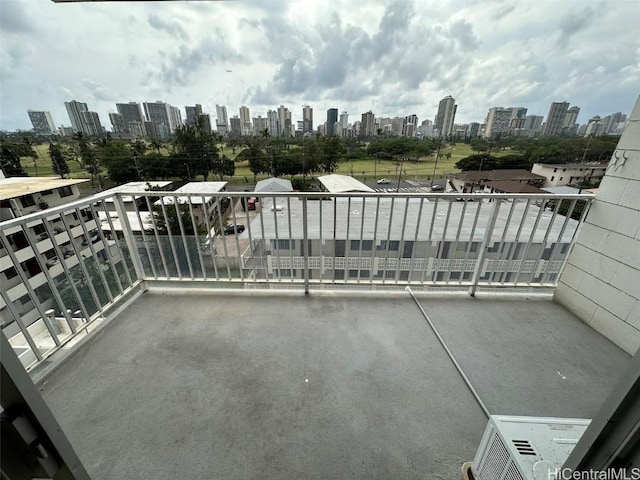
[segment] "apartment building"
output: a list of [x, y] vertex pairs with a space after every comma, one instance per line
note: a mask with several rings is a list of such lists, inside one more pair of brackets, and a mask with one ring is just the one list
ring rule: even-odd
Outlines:
[[[100, 233], [91, 208], [82, 207], [66, 210], [53, 214], [44, 221], [38, 220], [18, 226], [9, 226], [0, 233], [0, 280], [4, 294], [0, 301], [0, 326], [14, 346], [20, 346], [23, 339], [20, 333], [20, 326], [10, 320], [12, 311], [21, 315], [25, 327], [36, 337], [48, 330], [59, 334], [70, 333], [64, 331], [65, 323], [46, 316], [56, 301], [50, 294], [50, 285], [55, 285], [62, 290], [69, 287], [66, 275], [86, 266], [80, 264], [79, 258], [94, 257], [104, 261], [108, 258], [117, 263], [121, 260], [105, 250], [105, 244], [100, 241]], [[79, 184], [89, 181], [84, 179], [63, 179], [43, 177], [13, 177], [0, 179], [0, 201], [2, 220], [9, 220], [74, 202], [80, 198]], [[22, 361], [27, 364], [33, 361], [33, 352], [25, 346], [25, 351], [31, 351]], [[40, 300], [36, 306], [33, 300], [34, 296]], [[76, 314], [76, 323], [81, 323], [81, 319]]]
[[586, 164], [553, 164], [535, 163], [532, 168], [532, 173], [544, 177], [544, 182], [542, 187], [550, 187], [579, 184], [584, 181], [591, 183], [599, 182], [605, 174], [607, 168], [606, 164], [597, 164], [592, 163]]
[[[448, 207], [438, 206], [437, 202], [417, 199], [365, 198], [340, 198], [310, 202], [305, 214], [302, 201], [290, 197], [286, 199], [265, 199], [263, 208], [278, 213], [257, 218], [251, 224], [250, 233], [253, 240], [243, 255], [243, 265], [254, 279], [302, 279], [305, 257], [302, 215], [307, 217], [307, 257], [310, 278], [330, 281], [354, 279], [376, 282], [389, 280], [408, 281], [466, 281], [471, 278], [487, 228], [491, 228], [490, 246], [483, 260], [483, 269], [491, 265], [482, 280], [511, 282], [517, 277], [523, 281], [539, 281], [545, 276], [553, 280], [561, 267], [561, 259], [567, 251], [578, 222], [522, 202], [506, 202], [499, 207], [494, 226], [490, 226], [490, 209], [481, 202], [447, 202]], [[532, 232], [526, 243], [520, 235], [521, 231]], [[245, 231], [240, 238], [249, 239], [249, 232]], [[448, 228], [449, 223], [457, 224], [460, 228]]]

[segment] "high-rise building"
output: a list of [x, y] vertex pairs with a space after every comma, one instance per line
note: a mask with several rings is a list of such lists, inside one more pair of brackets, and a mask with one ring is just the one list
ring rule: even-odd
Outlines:
[[285, 107], [282, 104], [278, 109], [279, 133], [280, 136], [291, 136], [292, 125], [291, 116], [291, 112]]
[[580, 111], [580, 107], [574, 106], [568, 109], [563, 120], [562, 129], [562, 133], [568, 135], [575, 135], [578, 127], [577, 120]]
[[123, 116], [118, 113], [109, 113], [109, 117], [112, 128], [113, 133], [127, 133], [128, 129], [124, 122]]
[[533, 137], [539, 133], [542, 125], [543, 120], [543, 116], [531, 115], [527, 115], [525, 118], [524, 127], [523, 125], [522, 135], [527, 136]]
[[346, 111], [342, 111], [344, 112], [341, 112], [339, 121], [340, 125], [340, 131], [339, 133], [341, 137], [345, 137], [347, 136], [348, 128], [348, 114]]
[[303, 108], [303, 125], [302, 127], [303, 133], [313, 132], [313, 108], [306, 104]]
[[599, 136], [605, 134], [606, 120], [601, 118], [600, 116], [596, 115], [590, 119], [587, 125], [584, 135], [585, 137], [592, 136]]
[[417, 115], [414, 114], [404, 117], [403, 121], [402, 130], [402, 136], [412, 138], [417, 134], [418, 123], [418, 119]]
[[253, 131], [255, 135], [262, 135], [262, 133], [266, 128], [268, 131], [268, 119], [260, 116], [254, 117], [253, 120]]
[[[131, 102], [127, 103], [116, 103], [116, 110], [122, 117], [126, 132], [139, 136], [144, 136], [144, 125], [145, 119], [143, 113], [142, 106], [136, 102]], [[142, 135], [137, 135], [130, 129], [133, 128], [138, 129], [142, 125]]]
[[449, 95], [440, 101], [437, 115], [435, 121], [435, 127], [439, 132], [440, 136], [446, 137], [450, 136], [453, 130], [453, 126], [457, 107], [455, 103], [455, 99]]
[[376, 132], [375, 129], [375, 116], [371, 111], [362, 114], [361, 119], [360, 129], [359, 136], [365, 138], [374, 136]]
[[65, 102], [65, 106], [71, 122], [74, 132], [79, 132], [86, 133], [82, 121], [81, 116], [81, 112], [88, 111], [88, 107], [86, 103], [73, 100], [69, 102]]
[[208, 134], [211, 134], [212, 130], [211, 120], [209, 114], [201, 114], [197, 117], [198, 119], [201, 127], [204, 132]]
[[104, 132], [103, 128], [100, 121], [99, 116], [97, 112], [89, 111], [80, 111], [82, 130], [86, 135], [95, 136], [102, 136]]
[[50, 135], [57, 134], [56, 128], [51, 116], [50, 112], [46, 111], [38, 111], [28, 110], [28, 115], [32, 124], [34, 132], [38, 135]]
[[229, 125], [226, 106], [222, 105], [216, 105], [216, 129], [220, 135], [225, 135], [228, 133]]
[[506, 109], [502, 107], [493, 107], [489, 109], [485, 123], [486, 123], [484, 135], [485, 138], [497, 138], [506, 135], [509, 131], [509, 127], [512, 115], [511, 109]]
[[542, 135], [545, 136], [557, 136], [562, 133], [562, 129], [569, 106], [569, 102], [553, 102], [550, 106], [548, 114], [543, 128]]
[[279, 122], [279, 116], [277, 111], [272, 110], [268, 110], [267, 115], [267, 125], [268, 131], [270, 136], [274, 137], [279, 135], [279, 129], [280, 131]]
[[169, 123], [170, 133], [174, 133], [177, 129], [183, 125], [182, 120], [181, 112], [179, 108], [174, 106], [168, 105], [169, 111]]
[[430, 120], [424, 120], [418, 128], [418, 133], [425, 137], [432, 137], [433, 135], [433, 122]]
[[155, 126], [153, 135], [147, 132], [148, 135], [163, 138], [167, 138], [171, 132], [170, 110], [169, 105], [161, 101], [155, 102], [144, 102], [143, 105], [144, 110], [147, 121], [151, 123]]
[[236, 115], [234, 115], [230, 120], [230, 135], [235, 136], [241, 136], [242, 134], [242, 123], [240, 118]]
[[479, 136], [479, 132], [480, 124], [477, 122], [473, 122], [469, 124], [468, 125], [466, 135], [469, 138], [475, 138]]
[[191, 125], [195, 124], [197, 119], [203, 114], [202, 105], [197, 103], [195, 106], [185, 106], [185, 111], [186, 115], [185, 122], [186, 125]]
[[332, 136], [336, 135], [335, 124], [338, 120], [338, 110], [335, 108], [331, 108], [327, 110], [327, 128], [326, 132], [327, 136]]
[[250, 111], [248, 107], [242, 105], [239, 109], [239, 116], [241, 124], [242, 135], [251, 135], [252, 131], [252, 123], [250, 115]]

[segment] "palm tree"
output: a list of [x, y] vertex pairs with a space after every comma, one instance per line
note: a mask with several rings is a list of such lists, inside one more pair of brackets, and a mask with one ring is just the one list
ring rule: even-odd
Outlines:
[[[83, 168], [90, 173], [92, 182], [92, 187], [95, 188], [95, 176], [97, 175], [100, 191], [103, 188], [100, 174], [100, 170], [93, 152], [89, 145], [87, 137], [83, 132], [80, 131], [73, 134], [73, 139], [78, 142]], [[102, 139], [99, 141], [104, 141], [107, 145], [109, 141], [108, 139]]]
[[38, 150], [34, 148], [34, 144], [32, 140], [28, 137], [24, 137], [23, 139], [23, 143], [26, 147], [27, 150], [31, 152], [35, 152], [35, 157], [33, 153], [31, 154], [31, 158], [33, 158], [34, 162], [35, 174], [37, 178], [38, 176], [38, 172], [37, 159], [39, 158], [39, 154]]

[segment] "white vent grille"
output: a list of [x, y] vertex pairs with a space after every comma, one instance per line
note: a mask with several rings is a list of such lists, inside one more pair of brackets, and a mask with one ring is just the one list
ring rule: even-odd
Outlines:
[[479, 474], [479, 478], [483, 480], [495, 479], [508, 480], [524, 480], [511, 459], [508, 451], [497, 433], [494, 433], [490, 446], [488, 450]]

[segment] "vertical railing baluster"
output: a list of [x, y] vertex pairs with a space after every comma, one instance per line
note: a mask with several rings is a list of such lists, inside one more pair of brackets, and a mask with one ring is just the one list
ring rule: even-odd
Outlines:
[[[200, 236], [198, 227], [202, 225], [198, 225], [194, 212], [191, 193], [186, 197], [189, 209], [189, 213], [194, 234], [193, 236], [194, 238], [193, 243], [197, 253], [203, 278], [206, 280], [207, 278], [205, 267], [201, 252], [200, 243]], [[207, 215], [207, 204], [205, 199], [204, 198], [201, 210], [204, 217]]]
[[275, 195], [272, 198], [273, 205], [274, 223], [275, 243], [274, 250], [276, 254], [276, 258], [277, 268], [273, 270], [276, 272], [276, 277], [279, 282], [281, 281], [281, 270], [280, 249], [279, 234], [278, 229], [277, 206], [277, 201]]
[[[241, 261], [241, 254], [239, 241], [239, 237], [240, 233], [234, 228], [234, 236], [236, 245], [238, 266], [241, 281], [244, 281], [244, 272], [242, 268]], [[236, 197], [230, 197], [231, 201], [231, 210], [233, 222], [234, 226], [237, 226], [237, 218], [235, 210]]]
[[[88, 244], [93, 260], [96, 264], [97, 269], [99, 277], [103, 284], [109, 300], [109, 304], [113, 302], [114, 296], [109, 285], [101, 267], [100, 269], [101, 262], [98, 260], [96, 251], [91, 238], [90, 232], [87, 230], [85, 222], [81, 221], [80, 220], [80, 224]], [[80, 219], [80, 213], [77, 207], [75, 210], [76, 214]], [[100, 231], [100, 226], [96, 220], [96, 229]], [[69, 228], [69, 237], [72, 238], [73, 236]]]
[[422, 215], [425, 197], [421, 197], [419, 207], [417, 218], [412, 250], [410, 262], [410, 268], [409, 272], [408, 283], [412, 282], [413, 273], [414, 269], [415, 253], [417, 249], [418, 243], [418, 238], [421, 225]]
[[[377, 252], [377, 237], [378, 225], [380, 209], [380, 196], [376, 196], [376, 203], [375, 216], [373, 238], [372, 251], [371, 255], [371, 259], [370, 280], [369, 278], [370, 284], [373, 284], [374, 274], [374, 266], [377, 273], [377, 266], [379, 263], [379, 258], [376, 256]], [[378, 262], [375, 262], [376, 258], [378, 258]]]
[[493, 232], [502, 202], [502, 198], [497, 198], [494, 203], [481, 245], [478, 249], [479, 253], [478, 257], [471, 280], [471, 286], [469, 289], [469, 293], [471, 296], [475, 296], [479, 284], [480, 274], [488, 249], [490, 245]]
[[[540, 208], [537, 215], [530, 235], [525, 248], [521, 256], [521, 260], [513, 283], [517, 286], [519, 279], [525, 263], [527, 260], [527, 256], [537, 230], [538, 226], [543, 214], [543, 210], [544, 209]], [[535, 273], [536, 263], [535, 265], [535, 261], [533, 267], [531, 274], [533, 276]]]
[[[108, 240], [106, 238], [102, 229], [102, 225], [99, 216], [95, 210], [94, 204], [90, 203], [88, 207], [91, 211], [97, 225], [96, 229], [100, 238], [101, 243], [104, 245], [104, 249], [107, 259], [108, 266], [113, 276], [120, 295], [124, 292], [124, 289], [121, 282], [120, 277], [115, 267], [115, 263]], [[79, 219], [83, 224], [82, 213], [77, 207], [76, 210]]]
[[475, 232], [477, 227], [479, 216], [481, 211], [484, 207], [484, 202], [480, 202], [476, 211], [473, 224], [465, 253], [464, 262], [462, 268], [462, 272], [459, 284], [462, 284], [464, 281], [464, 277], [466, 273], [469, 260], [469, 256], [474, 243]]
[[230, 280], [232, 279], [231, 271], [229, 263], [228, 248], [227, 250], [226, 236], [224, 231], [225, 227], [225, 222], [222, 213], [221, 202], [222, 194], [218, 192], [215, 196], [216, 202], [216, 207], [219, 225], [221, 238], [221, 242], [223, 246], [226, 267], [228, 276], [227, 279]]
[[304, 273], [303, 271], [304, 279], [304, 291], [307, 296], [309, 293], [309, 244], [310, 242], [308, 230], [308, 210], [307, 212], [308, 204], [308, 199], [305, 195], [302, 199], [303, 227], [303, 243], [302, 247], [304, 260]]
[[397, 265], [395, 277], [395, 282], [398, 283], [400, 277], [401, 265], [402, 260], [404, 252], [404, 241], [406, 225], [409, 203], [409, 197], [406, 197], [405, 202], [401, 233], [400, 239], [398, 244], [398, 248]]
[[[426, 272], [429, 267], [429, 262], [431, 250], [433, 243], [433, 233], [436, 219], [437, 215], [437, 210], [440, 198], [436, 197], [433, 207], [428, 237], [428, 247], [426, 248], [425, 259], [425, 264], [422, 270], [421, 284], [424, 284], [424, 280]], [[433, 277], [433, 271], [431, 271], [432, 283], [435, 283], [435, 279]], [[448, 197], [449, 203], [451, 203], [451, 197]], [[436, 259], [434, 256], [434, 262]]]
[[[144, 223], [143, 219], [138, 207], [135, 194], [131, 196], [131, 197], [135, 215], [139, 226], [144, 248], [145, 249], [150, 266], [152, 274], [155, 279], [159, 279], [158, 278], [157, 270], [155, 264], [155, 257], [152, 253], [150, 248]], [[124, 213], [128, 221], [128, 213], [123, 202]], [[118, 192], [116, 196], [124, 202], [123, 197]], [[167, 227], [169, 230], [169, 225], [167, 221]], [[133, 230], [131, 230], [131, 231], [133, 235]]]
[[172, 257], [174, 260], [176, 268], [176, 273], [178, 278], [183, 279], [182, 270], [175, 246], [172, 229], [173, 227], [167, 214], [167, 208], [165, 204], [165, 199], [170, 198], [171, 200], [169, 205], [174, 207], [176, 210], [176, 215], [180, 216], [179, 215], [179, 211], [177, 206], [178, 198], [175, 194], [171, 196], [164, 196], [160, 198], [160, 205], [167, 234], [172, 253]]
[[[206, 227], [207, 231], [206, 237], [208, 244], [208, 248], [212, 263], [214, 272], [214, 276], [216, 280], [219, 280], [219, 276], [216, 261], [216, 245], [215, 241], [216, 235], [215, 228], [211, 228], [211, 223], [209, 219], [209, 213], [208, 202], [205, 196], [201, 197], [203, 205], [207, 205], [207, 206], [204, 212], [204, 223]], [[212, 202], [217, 205], [216, 201]], [[212, 197], [210, 201], [213, 201]], [[213, 207], [217, 209], [217, 206]]]
[[[162, 263], [162, 265], [166, 278], [169, 278], [171, 276], [169, 272], [168, 263], [167, 263], [160, 235], [158, 229], [155, 213], [151, 204], [148, 196], [145, 194], [145, 200], [149, 213], [154, 236]], [[159, 200], [162, 201], [162, 198]]]
[[[139, 251], [137, 247], [136, 242], [127, 214], [127, 212], [121, 197], [119, 194], [114, 194], [114, 205], [116, 209], [116, 213], [120, 221], [125, 242], [129, 251], [129, 255], [133, 264], [136, 275], [136, 280], [142, 280], [146, 277]], [[113, 227], [110, 217], [108, 216], [110, 225], [115, 235], [116, 230]]]
[[[79, 262], [78, 264], [87, 282], [88, 287], [95, 304], [97, 311], [101, 311], [103, 306], [95, 289], [92, 279], [84, 262], [84, 257], [81, 250], [77, 246], [75, 242], [71, 240], [70, 244]], [[68, 222], [65, 217], [64, 213], [60, 213], [60, 217], [65, 228], [70, 238], [72, 237]], [[88, 243], [92, 243], [89, 237], [85, 237]], [[95, 266], [99, 269], [99, 265]]]
[[[503, 286], [506, 282], [510, 271], [507, 270], [510, 269], [512, 263], [515, 259], [518, 252], [519, 242], [520, 238], [527, 216], [531, 203], [531, 199], [527, 199], [524, 212], [520, 221], [514, 242], [513, 242], [508, 250], [507, 257], [507, 261], [505, 270], [501, 273], [499, 281]], [[522, 260], [520, 264], [522, 264]]]
[[362, 202], [361, 217], [359, 248], [358, 257], [357, 280], [356, 284], [360, 284], [362, 265], [363, 267], [363, 261], [362, 254], [363, 250], [364, 234], [364, 223], [366, 212], [366, 203], [367, 197], [361, 197]]
[[[52, 228], [49, 221], [45, 218], [43, 218], [42, 223], [52, 244], [58, 258], [72, 290], [78, 302], [80, 308], [85, 319], [89, 322], [91, 316], [87, 307], [78, 290], [69, 268], [64, 257], [64, 253], [60, 245], [55, 240], [55, 233]], [[80, 221], [82, 222], [85, 220], [80, 217]], [[74, 242], [72, 238], [70, 242]], [[76, 257], [80, 262], [80, 258]], [[36, 252], [35, 248], [33, 252]]]
[[189, 249], [187, 240], [186, 235], [186, 231], [184, 227], [184, 223], [182, 217], [182, 211], [181, 206], [184, 205], [180, 200], [180, 197], [176, 197], [174, 202], [174, 206], [175, 206], [180, 234], [182, 240], [182, 244], [184, 249], [184, 256], [186, 257], [189, 274], [192, 281], [195, 277], [191, 257], [189, 253]]
[[[469, 201], [467, 198], [463, 204], [461, 215], [458, 223], [458, 227], [456, 231], [456, 236], [450, 253], [449, 254], [449, 266], [445, 283], [449, 284], [451, 280], [451, 275], [453, 266], [456, 260], [457, 247], [459, 242], [460, 234], [464, 223], [466, 211]], [[463, 272], [461, 270], [460, 277], [463, 277]]]

